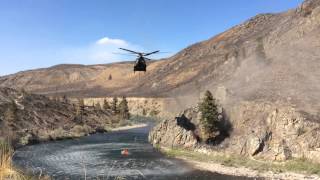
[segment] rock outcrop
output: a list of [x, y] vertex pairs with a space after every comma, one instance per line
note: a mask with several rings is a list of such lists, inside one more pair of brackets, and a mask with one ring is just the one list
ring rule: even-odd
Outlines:
[[182, 113], [174, 119], [168, 119], [163, 121], [159, 124], [153, 128], [153, 129], [149, 134], [148, 140], [153, 144], [168, 147], [174, 147], [193, 148], [196, 146], [199, 140], [199, 128], [199, 122], [198, 113], [196, 108], [190, 108]]
[[[234, 127], [233, 134], [228, 143], [233, 146], [229, 146], [228, 150], [239, 154], [251, 156], [260, 156], [274, 160], [284, 160], [292, 158], [309, 158], [320, 162], [319, 155], [315, 155], [319, 149], [319, 122], [320, 118], [298, 110], [296, 108], [279, 103], [257, 102], [243, 102], [240, 106], [234, 107], [230, 113], [230, 118]], [[316, 156], [311, 157], [309, 156], [311, 152]]]
[[[256, 103], [248, 102], [244, 102], [240, 105], [234, 106], [228, 114], [228, 135], [217, 138], [217, 142], [210, 146], [205, 146], [208, 151], [217, 151], [229, 154], [236, 154], [256, 158], [256, 157], [280, 161], [295, 158], [307, 158], [313, 161], [320, 162], [320, 131], [319, 117], [298, 111], [294, 108], [283, 104], [278, 104], [263, 102]], [[187, 118], [196, 127], [192, 129], [179, 125], [177, 119], [165, 120], [155, 127], [150, 133], [149, 140], [152, 144], [168, 147], [193, 148], [199, 150], [199, 147], [203, 148], [203, 144], [198, 140], [200, 127], [199, 118], [199, 112], [194, 110], [197, 108], [192, 108], [183, 112], [179, 115]]]

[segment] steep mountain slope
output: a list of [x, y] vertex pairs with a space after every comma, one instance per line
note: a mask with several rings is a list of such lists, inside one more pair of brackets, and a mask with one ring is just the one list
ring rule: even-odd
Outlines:
[[[319, 52], [320, 42], [320, 13], [318, 0], [308, 0], [296, 9], [277, 14], [265, 14], [259, 15], [233, 28], [210, 39], [193, 45], [183, 50], [171, 58], [151, 63], [147, 73], [140, 76], [132, 73], [132, 64], [128, 63], [86, 66], [74, 65], [65, 65], [44, 69], [22, 72], [12, 75], [1, 77], [0, 82], [1, 86], [7, 86], [17, 88], [22, 88], [43, 94], [53, 94], [57, 93], [78, 96], [105, 96], [116, 95], [139, 96], [186, 96], [196, 99], [205, 88], [213, 91], [221, 102], [226, 105], [241, 101], [262, 100], [286, 102], [314, 113], [320, 108], [320, 71]], [[107, 80], [110, 73], [114, 79]]]

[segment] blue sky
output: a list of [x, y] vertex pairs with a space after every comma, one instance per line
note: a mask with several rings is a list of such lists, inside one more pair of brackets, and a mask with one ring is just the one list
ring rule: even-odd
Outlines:
[[[50, 66], [63, 63], [86, 64], [93, 64], [108, 63], [123, 60], [128, 60], [128, 57], [114, 54], [119, 46], [144, 51], [160, 50], [175, 53], [189, 45], [209, 38], [260, 13], [279, 12], [298, 6], [303, 0], [202, 0], [89, 0], [0, 0], [0, 76], [24, 70]], [[160, 58], [160, 56], [153, 57]]]

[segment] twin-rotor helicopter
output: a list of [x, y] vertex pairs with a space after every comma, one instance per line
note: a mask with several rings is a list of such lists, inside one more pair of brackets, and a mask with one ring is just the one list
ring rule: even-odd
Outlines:
[[153, 54], [161, 52], [159, 50], [148, 53], [139, 52], [123, 48], [119, 48], [119, 49], [129, 52], [133, 54], [136, 54], [138, 56], [135, 62], [134, 67], [134, 72], [139, 71], [146, 72], [147, 65], [146, 62], [148, 59], [149, 61], [152, 60], [146, 57], [149, 56]]

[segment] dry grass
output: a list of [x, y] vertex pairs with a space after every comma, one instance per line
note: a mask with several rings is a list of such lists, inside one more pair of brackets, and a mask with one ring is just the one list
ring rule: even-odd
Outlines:
[[187, 150], [177, 149], [160, 149], [167, 155], [173, 157], [184, 157], [188, 159], [205, 162], [209, 162], [221, 164], [226, 166], [237, 167], [246, 167], [261, 172], [265, 172], [270, 171], [278, 173], [285, 172], [292, 172], [306, 174], [311, 175], [313, 174], [320, 175], [320, 164], [311, 162], [305, 159], [295, 159], [289, 160], [285, 162], [279, 163], [270, 161], [256, 160], [247, 158], [242, 156], [231, 155], [225, 156], [227, 155], [209, 155], [197, 152]]
[[0, 142], [0, 180], [8, 179], [13, 180], [21, 180], [28, 179], [21, 173], [16, 169], [14, 168], [12, 163], [12, 159], [14, 152], [10, 145], [10, 144], [4, 142]]
[[45, 175], [39, 174], [41, 175], [33, 176], [27, 175], [13, 166], [12, 160], [13, 154], [14, 156], [14, 151], [9, 143], [5, 142], [0, 140], [0, 180], [50, 180], [50, 177]]

